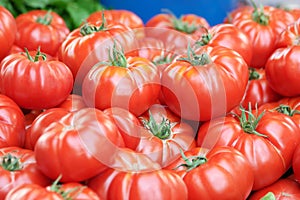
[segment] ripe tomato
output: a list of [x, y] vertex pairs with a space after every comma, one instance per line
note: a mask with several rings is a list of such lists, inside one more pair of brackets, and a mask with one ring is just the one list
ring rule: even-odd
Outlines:
[[120, 23], [114, 21], [102, 20], [102, 24], [96, 23], [86, 23], [71, 32], [63, 42], [58, 52], [58, 56], [59, 60], [65, 63], [72, 71], [75, 83], [74, 92], [75, 93], [81, 94], [81, 85], [83, 80], [87, 73], [93, 66], [99, 62], [103, 62], [107, 61], [108, 57], [108, 48], [112, 47], [115, 41], [122, 45], [125, 50], [130, 49], [134, 42], [134, 32], [128, 27]]
[[252, 48], [253, 55], [250, 67], [259, 68], [263, 68], [267, 60], [272, 53], [275, 49], [275, 43], [277, 38], [281, 31], [285, 29], [287, 25], [294, 22], [294, 18], [291, 14], [286, 11], [270, 6], [264, 6], [261, 8], [259, 8], [255, 5], [252, 6], [245, 6], [233, 11], [230, 15], [230, 22], [236, 26], [244, 32], [249, 38], [252, 43], [253, 49]]
[[180, 174], [188, 189], [188, 199], [192, 200], [203, 199], [207, 200], [224, 199], [237, 200], [246, 199], [251, 192], [254, 180], [253, 170], [245, 157], [237, 150], [231, 147], [217, 147], [208, 151], [208, 149], [194, 148], [183, 153], [182, 157], [171, 164], [168, 168], [176, 171]]
[[87, 105], [85, 104], [82, 96], [75, 94], [70, 94], [62, 103], [56, 106], [58, 108], [63, 108], [71, 112], [73, 112], [87, 107]]
[[188, 195], [186, 186], [180, 176], [173, 172], [169, 170], [165, 170], [141, 171], [125, 171], [112, 169], [108, 169], [102, 173], [101, 173], [92, 179], [88, 182], [88, 186], [91, 188], [99, 195], [100, 199], [113, 200], [123, 200], [121, 199], [133, 200], [154, 199], [167, 200], [171, 199], [178, 200], [186, 200]]
[[43, 174], [39, 170], [35, 159], [34, 152], [30, 150], [19, 148], [21, 147], [7, 147], [3, 148], [0, 148], [0, 175], [1, 173], [0, 180], [0, 199], [4, 199], [8, 192], [14, 188], [24, 184], [37, 184], [41, 186], [46, 186], [50, 183], [50, 179]]
[[292, 168], [294, 173], [294, 177], [297, 182], [299, 183], [300, 181], [300, 145], [298, 145], [295, 150], [294, 153], [292, 163]]
[[[61, 182], [79, 181], [83, 181], [94, 176], [104, 170], [111, 164], [114, 152], [120, 147], [124, 147], [124, 142], [114, 122], [106, 115], [102, 111], [92, 108], [84, 108], [74, 112], [70, 112], [61, 108], [51, 110], [55, 113], [48, 113], [48, 117], [53, 118], [56, 113], [59, 114], [51, 124], [46, 117], [44, 117], [45, 123], [47, 127], [43, 127], [43, 121], [40, 121], [40, 135], [35, 144], [34, 148], [38, 165], [42, 172], [53, 179], [62, 174]], [[81, 170], [74, 170], [74, 166]]]
[[298, 126], [289, 116], [276, 112], [272, 112], [267, 110], [258, 116], [254, 113], [257, 111], [248, 111], [242, 110], [241, 114], [237, 116], [228, 116], [212, 120], [201, 125], [198, 132], [197, 139], [197, 145], [209, 148], [209, 147], [224, 146], [231, 146], [240, 151], [247, 159], [250, 163], [254, 172], [255, 181], [254, 182], [253, 190], [257, 190], [273, 183], [279, 178], [291, 167], [293, 154], [296, 147], [300, 141], [300, 130]]
[[256, 191], [250, 195], [248, 199], [251, 200], [264, 200], [271, 199], [282, 200], [286, 200], [290, 199], [291, 200], [295, 200], [300, 199], [300, 188], [299, 183], [298, 183], [294, 180], [291, 178], [283, 178], [281, 179], [280, 179], [274, 183], [260, 190]]
[[0, 94], [0, 117], [1, 121], [0, 126], [0, 148], [5, 147], [14, 146], [23, 147], [25, 138], [25, 118], [23, 113], [19, 106], [11, 99], [8, 97], [2, 94]]
[[69, 68], [62, 62], [55, 60], [47, 59], [47, 55], [37, 50], [24, 53], [20, 53], [12, 54], [3, 59], [0, 65], [0, 87], [1, 93], [6, 95], [12, 99], [21, 107], [27, 109], [44, 109], [53, 107], [63, 102], [71, 92], [73, 87], [73, 77]]
[[83, 82], [82, 89], [82, 95], [85, 102], [88, 106], [97, 108], [101, 110], [113, 107], [120, 107], [129, 111], [135, 115], [138, 116], [147, 110], [150, 106], [156, 102], [160, 91], [160, 79], [158, 71], [155, 65], [147, 59], [139, 57], [125, 57], [125, 55], [114, 46], [113, 53], [114, 57], [110, 59], [107, 64], [98, 64], [89, 71]]
[[212, 47], [207, 45], [198, 49], [194, 52], [190, 49], [187, 54], [173, 61], [162, 73], [162, 91], [166, 105], [176, 114], [187, 120], [205, 121], [215, 117], [223, 115], [239, 104], [245, 91], [248, 80], [248, 66], [242, 57], [235, 51], [226, 47], [218, 46]]
[[295, 45], [284, 48], [279, 48], [273, 52], [267, 61], [265, 68], [266, 78], [271, 88], [276, 92], [283, 96], [288, 97], [296, 96], [300, 95], [299, 79], [300, 73], [300, 60], [298, 59], [300, 55], [300, 46]]
[[276, 42], [276, 47], [279, 48], [284, 48], [293, 45], [300, 45], [300, 39], [299, 41], [300, 33], [300, 19], [295, 22], [287, 26], [281, 33], [278, 38]]
[[40, 47], [43, 52], [48, 54], [52, 56], [56, 56], [59, 47], [69, 33], [70, 32], [63, 18], [56, 13], [52, 11], [40, 10], [32, 10], [25, 13], [21, 14], [16, 17], [17, 31], [16, 39], [15, 44], [23, 49], [26, 48], [31, 51], [35, 50]]
[[5, 7], [1, 6], [0, 7], [0, 42], [1, 46], [0, 51], [0, 61], [6, 56], [8, 55], [10, 50], [12, 47], [15, 40], [17, 29], [16, 23], [14, 18], [13, 16]]
[[246, 34], [241, 30], [232, 24], [228, 24], [222, 23], [224, 24], [219, 24], [214, 26], [207, 30], [207, 32], [203, 34], [202, 35], [196, 42], [197, 45], [201, 45], [202, 46], [206, 45], [215, 46], [222, 46], [227, 47], [234, 50], [240, 54], [244, 59], [249, 66], [252, 59], [252, 42]]

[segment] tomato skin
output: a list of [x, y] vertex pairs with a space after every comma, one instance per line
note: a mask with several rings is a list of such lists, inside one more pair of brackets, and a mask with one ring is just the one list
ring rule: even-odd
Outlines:
[[[0, 160], [1, 164], [0, 169], [0, 199], [4, 199], [8, 192], [12, 189], [21, 185], [26, 184], [37, 184], [41, 186], [46, 186], [50, 183], [50, 179], [43, 174], [38, 168], [35, 157], [34, 152], [30, 150], [25, 149], [18, 147], [6, 147], [0, 149]], [[19, 159], [20, 163], [20, 169], [13, 170], [11, 171], [5, 168], [3, 164], [4, 160], [4, 156], [8, 154], [14, 156]]]
[[[47, 114], [50, 118], [54, 118], [57, 112], [56, 120], [51, 123], [48, 122], [46, 116], [44, 119], [46, 123], [47, 127], [42, 127], [43, 123], [41, 121], [41, 131], [34, 147], [37, 162], [41, 171], [53, 179], [57, 178], [60, 174], [62, 175], [61, 182], [79, 181], [83, 181], [99, 173], [105, 169], [113, 162], [111, 158], [118, 147], [123, 147], [124, 143], [122, 138], [119, 133], [116, 126], [110, 118], [101, 111], [93, 108], [84, 108], [74, 112], [69, 112], [61, 108], [58, 112], [58, 108]], [[74, 171], [74, 166], [81, 170]], [[106, 152], [108, 151], [112, 152], [108, 155]], [[46, 154], [48, 158], [44, 158]]]
[[[204, 149], [198, 147], [185, 152], [185, 156], [188, 158], [192, 156], [203, 156], [207, 159], [206, 162], [190, 170], [180, 165], [185, 163], [184, 158], [180, 158], [170, 165], [167, 169], [175, 169], [180, 174], [188, 189], [188, 199], [205, 199], [209, 200], [220, 199], [230, 199], [235, 200], [246, 199], [251, 192], [254, 180], [253, 171], [249, 163], [241, 153], [232, 147], [217, 147], [210, 150]], [[217, 181], [219, 184], [215, 185]]]
[[[3, 59], [1, 63], [0, 76], [1, 80], [0, 85], [1, 93], [6, 95], [13, 99], [20, 107], [28, 109], [42, 109], [54, 107], [65, 100], [71, 92], [73, 87], [73, 77], [71, 72], [65, 64], [59, 61], [53, 60], [44, 60], [40, 57], [38, 61], [31, 61], [25, 53], [18, 53], [16, 54], [12, 54]], [[32, 51], [28, 53], [34, 58], [39, 51]]]
[[298, 183], [294, 180], [293, 179], [288, 177], [289, 178], [284, 178], [280, 179], [274, 183], [260, 190], [256, 191], [250, 195], [248, 199], [251, 200], [259, 200], [263, 197], [269, 192], [272, 192], [277, 200], [296, 200], [300, 198], [300, 190], [299, 183]]
[[160, 91], [160, 78], [156, 66], [147, 59], [139, 57], [126, 57], [127, 67], [123, 67], [107, 65], [98, 65], [89, 71], [83, 82], [82, 89], [82, 95], [86, 104], [91, 107], [95, 107], [102, 110], [112, 107], [120, 107], [129, 111], [135, 115], [138, 116], [147, 110], [150, 106], [156, 102]]
[[254, 172], [255, 181], [254, 182], [253, 190], [257, 190], [273, 183], [285, 173], [292, 164], [292, 159], [294, 151], [300, 140], [299, 135], [300, 131], [298, 125], [288, 116], [281, 113], [266, 111], [265, 113], [259, 121], [255, 129], [259, 133], [265, 135], [265, 137], [245, 132], [241, 126], [240, 121], [236, 118], [231, 116], [227, 116], [224, 118], [219, 118], [203, 124], [199, 129], [197, 137], [197, 145], [202, 147], [231, 146], [240, 151], [247, 159], [250, 163]]
[[17, 16], [16, 18], [17, 30], [15, 44], [23, 49], [23, 48], [27, 48], [29, 50], [36, 50], [39, 46], [42, 51], [52, 56], [56, 56], [59, 47], [69, 33], [70, 31], [67, 26], [63, 18], [56, 13], [52, 11], [49, 13], [52, 19], [51, 20], [50, 24], [44, 24], [37, 22], [38, 18], [46, 17], [48, 11], [44, 10], [32, 10]]
[[0, 6], [0, 28], [1, 26], [0, 33], [0, 41], [1, 45], [0, 54], [0, 61], [6, 56], [7, 56], [9, 52], [12, 47], [15, 40], [17, 29], [16, 23], [14, 18], [12, 14], [6, 8], [2, 6]]
[[[219, 24], [212, 27], [208, 29], [208, 33], [204, 35], [210, 34], [211, 38], [205, 45], [216, 46], [218, 45], [233, 49], [241, 55], [249, 66], [252, 59], [252, 42], [246, 34], [241, 30], [232, 24], [228, 24], [222, 23], [224, 24]], [[202, 41], [201, 39], [200, 37], [200, 41]]]
[[171, 111], [185, 119], [191, 120], [202, 121], [210, 120], [212, 118], [223, 115], [239, 104], [245, 91], [248, 80], [248, 66], [242, 57], [236, 52], [225, 47], [219, 46], [212, 47], [207, 45], [195, 52], [200, 56], [206, 53], [210, 58], [211, 62], [205, 65], [193, 66], [190, 62], [177, 60], [168, 65], [162, 73], [162, 91], [166, 105], [170, 108]]
[[298, 145], [295, 150], [294, 152], [292, 164], [292, 167], [294, 174], [295, 179], [299, 184], [300, 180], [300, 145]]
[[293, 45], [299, 45], [300, 43], [299, 39], [300, 35], [300, 20], [298, 20], [293, 23], [289, 25], [282, 31], [277, 39], [276, 44], [276, 48], [284, 48]]
[[92, 179], [88, 182], [88, 186], [94, 190], [100, 197], [100, 199], [115, 200], [121, 200], [123, 199], [134, 200], [158, 199], [165, 200], [171, 199], [178, 200], [186, 200], [188, 195], [186, 186], [180, 176], [173, 172], [169, 170], [159, 170], [143, 172], [135, 171], [120, 171], [112, 169], [108, 169]]
[[266, 64], [265, 71], [266, 75], [266, 79], [267, 79], [271, 88], [282, 96], [287, 97], [297, 96], [300, 95], [300, 91], [298, 78], [300, 75], [300, 63], [299, 59], [300, 53], [300, 46], [289, 46], [289, 47], [277, 49], [269, 58]]
[[[131, 48], [133, 44], [134, 40], [134, 34], [132, 30], [128, 27], [122, 24], [112, 21], [107, 20], [104, 29], [89, 34], [83, 33], [82, 35], [82, 31], [86, 25], [85, 24], [72, 31], [63, 42], [58, 51], [58, 59], [63, 62], [71, 69], [76, 87], [74, 88], [77, 93], [81, 94], [81, 85], [84, 78], [89, 70], [95, 65], [99, 62], [107, 61], [108, 57], [107, 48], [112, 47], [115, 40], [123, 46], [125, 51]], [[99, 28], [101, 26], [97, 23], [88, 23], [87, 26]], [[106, 48], [102, 48], [105, 46]]]

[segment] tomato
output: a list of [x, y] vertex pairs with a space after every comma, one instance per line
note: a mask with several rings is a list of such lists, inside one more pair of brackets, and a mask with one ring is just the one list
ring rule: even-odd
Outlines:
[[[102, 111], [92, 108], [84, 108], [74, 112], [70, 112], [62, 108], [56, 108], [46, 114], [51, 118], [47, 120], [47, 116], [39, 120], [40, 130], [39, 136], [34, 147], [37, 163], [41, 171], [48, 176], [53, 179], [62, 174], [61, 182], [79, 181], [83, 181], [96, 175], [108, 167], [112, 161], [111, 158], [118, 147], [124, 147], [124, 142], [114, 122], [106, 115]], [[57, 112], [56, 119], [51, 123], [48, 122], [54, 118]], [[43, 127], [43, 120], [45, 120], [45, 127]], [[78, 170], [74, 170], [74, 165]], [[31, 129], [35, 126], [33, 123]]]
[[208, 149], [194, 148], [183, 153], [182, 157], [177, 160], [168, 167], [169, 168], [174, 170], [181, 175], [188, 189], [188, 199], [203, 199], [207, 200], [224, 199], [239, 200], [246, 199], [251, 192], [254, 180], [253, 170], [245, 157], [237, 150], [231, 147], [217, 147], [208, 151]]
[[75, 94], [70, 94], [62, 103], [56, 106], [58, 108], [63, 108], [71, 112], [73, 112], [87, 107], [82, 96]]
[[271, 88], [276, 92], [283, 96], [288, 97], [296, 96], [300, 95], [300, 91], [298, 78], [300, 75], [300, 60], [298, 59], [300, 55], [300, 45], [294, 45], [284, 48], [278, 48], [269, 58], [266, 64], [265, 68], [266, 78]]
[[281, 33], [278, 38], [276, 42], [276, 47], [279, 48], [283, 48], [294, 45], [300, 45], [299, 36], [300, 38], [300, 19], [295, 22], [287, 26]]
[[197, 145], [208, 148], [219, 146], [230, 146], [240, 151], [247, 159], [250, 163], [254, 172], [255, 181], [254, 182], [253, 190], [258, 190], [275, 182], [279, 178], [291, 167], [293, 154], [296, 147], [300, 141], [300, 131], [298, 125], [288, 116], [281, 113], [268, 111], [268, 110], [260, 114], [254, 114], [259, 111], [251, 111], [251, 107], [248, 111], [242, 110], [240, 115], [236, 116], [227, 116], [223, 118], [221, 117], [202, 124], [198, 131], [197, 140]]
[[258, 107], [266, 103], [273, 102], [279, 100], [282, 96], [277, 93], [270, 87], [265, 75], [265, 69], [263, 68], [258, 69], [256, 68], [249, 68], [249, 79], [246, 91], [242, 100], [241, 103], [242, 106], [247, 109], [249, 104], [258, 106]]
[[1, 6], [0, 7], [0, 42], [1, 46], [0, 53], [0, 61], [6, 56], [10, 53], [9, 52], [12, 47], [15, 40], [17, 29], [17, 28], [15, 20], [13, 16], [5, 7]]
[[23, 113], [19, 106], [11, 99], [8, 97], [2, 94], [0, 94], [0, 117], [1, 121], [0, 126], [0, 148], [4, 147], [15, 146], [23, 147], [25, 138], [25, 118]]
[[182, 122], [172, 122], [167, 118], [163, 116], [157, 120], [149, 112], [149, 119], [142, 119], [144, 129], [141, 130], [141, 139], [136, 149], [137, 153], [141, 153], [146, 155], [154, 161], [158, 163], [163, 167], [169, 165], [172, 161], [180, 156], [180, 149], [183, 149], [185, 151], [192, 148], [196, 146], [195, 139], [195, 133], [193, 129], [189, 124]]
[[111, 107], [113, 108], [108, 108], [102, 111], [109, 116], [116, 125], [124, 141], [126, 147], [135, 150], [139, 142], [141, 137], [140, 130], [141, 123], [136, 116], [127, 110], [122, 108], [116, 107]]
[[41, 198], [45, 200], [63, 200], [67, 199], [78, 200], [88, 199], [99, 200], [98, 196], [93, 190], [86, 186], [80, 183], [76, 182], [71, 182], [63, 184], [59, 184], [55, 181], [51, 186], [43, 187], [39, 185], [35, 184], [25, 184], [17, 187], [10, 191], [7, 195], [5, 200], [22, 199], [39, 199]]
[[34, 156], [34, 152], [30, 150], [19, 148], [21, 147], [6, 147], [4, 148], [0, 148], [0, 175], [1, 173], [0, 180], [0, 199], [4, 199], [8, 192], [12, 189], [21, 185], [26, 184], [37, 184], [41, 186], [46, 186], [50, 183], [50, 179], [43, 174], [39, 170]]
[[205, 121], [215, 117], [223, 115], [239, 104], [245, 91], [248, 80], [248, 66], [242, 57], [235, 50], [220, 46], [211, 47], [206, 45], [194, 51], [194, 52], [190, 49], [187, 54], [173, 61], [162, 73], [162, 91], [166, 105], [176, 114], [187, 120]]
[[248, 199], [251, 200], [265, 200], [269, 199], [284, 200], [288, 200], [288, 199], [292, 200], [296, 200], [300, 198], [300, 188], [299, 183], [290, 178], [284, 178], [280, 179], [274, 183], [260, 190], [254, 192]]
[[298, 145], [295, 150], [294, 153], [292, 163], [292, 167], [294, 174], [295, 179], [299, 184], [300, 182], [300, 145]]
[[44, 109], [53, 107], [63, 102], [71, 92], [73, 87], [73, 77], [71, 72], [65, 64], [56, 60], [47, 60], [47, 56], [38, 50], [24, 53], [18, 53], [7, 56], [0, 64], [0, 87], [1, 93], [6, 95], [12, 99], [21, 107], [27, 109]]
[[134, 42], [134, 34], [132, 30], [128, 27], [120, 23], [114, 21], [102, 20], [102, 24], [96, 23], [86, 23], [72, 31], [63, 42], [58, 52], [58, 56], [59, 60], [65, 63], [72, 71], [75, 83], [74, 91], [73, 93], [81, 94], [81, 85], [83, 80], [87, 73], [93, 66], [99, 62], [103, 62], [107, 61], [108, 57], [108, 49], [116, 42], [123, 46], [125, 50], [130, 49]]
[[110, 168], [105, 171], [92, 179], [88, 182], [88, 186], [94, 190], [100, 197], [100, 199], [115, 200], [120, 200], [124, 199], [131, 200], [139, 200], [154, 199], [167, 200], [171, 199], [178, 200], [186, 200], [188, 195], [186, 186], [180, 176], [173, 172], [169, 170], [162, 170], [145, 171], [141, 172], [137, 171], [124, 171], [112, 169]]
[[123, 9], [119, 10], [115, 9], [112, 9], [108, 10], [103, 10], [92, 13], [87, 17], [86, 21], [89, 22], [96, 23], [94, 22], [101, 23], [102, 19], [102, 15], [104, 15], [105, 19], [109, 20], [110, 21], [115, 21], [125, 25], [131, 28], [136, 33], [136, 37], [138, 38], [143, 36], [144, 34], [143, 27], [144, 29], [144, 23], [140, 17], [132, 11]]
[[32, 10], [25, 13], [21, 14], [16, 17], [17, 31], [16, 37], [15, 44], [23, 49], [23, 48], [27, 48], [29, 50], [35, 50], [40, 47], [43, 52], [48, 54], [52, 56], [56, 56], [59, 47], [69, 33], [70, 32], [63, 18], [56, 13], [57, 12], [42, 10]]
[[255, 5], [252, 6], [245, 6], [233, 11], [230, 16], [230, 22], [243, 31], [249, 38], [252, 43], [252, 50], [253, 54], [251, 62], [250, 67], [259, 68], [263, 68], [265, 65], [269, 57], [275, 49], [275, 43], [277, 38], [281, 31], [283, 31], [287, 25], [294, 22], [294, 18], [291, 14], [286, 11], [270, 6], [262, 6], [262, 8], [259, 8]]
[[152, 62], [147, 59], [139, 57], [127, 57], [119, 50], [114, 46], [112, 51], [114, 56], [107, 64], [98, 64], [89, 71], [83, 82], [82, 89], [82, 95], [85, 102], [88, 106], [97, 108], [101, 110], [112, 107], [120, 107], [129, 111], [137, 116], [146, 111], [150, 106], [156, 102], [160, 91], [160, 79], [157, 68]]
[[236, 51], [242, 56], [249, 66], [252, 59], [252, 53], [253, 55], [252, 48], [252, 41], [250, 41], [249, 37], [241, 30], [232, 24], [228, 24], [222, 23], [224, 24], [218, 24], [214, 26], [207, 30], [207, 32], [203, 34], [202, 35], [196, 42], [196, 44], [203, 46], [205, 45], [216, 46], [220, 45], [221, 46], [227, 47]]

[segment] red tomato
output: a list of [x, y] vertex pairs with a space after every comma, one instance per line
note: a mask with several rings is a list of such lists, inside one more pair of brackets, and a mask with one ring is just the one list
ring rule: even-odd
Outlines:
[[251, 192], [254, 180], [253, 170], [247, 160], [240, 152], [233, 148], [229, 147], [217, 147], [210, 150], [199, 148], [194, 148], [186, 152], [177, 160], [167, 168], [175, 170], [180, 174], [188, 189], [188, 199], [193, 200], [203, 199], [207, 200], [224, 199], [237, 200], [246, 199]]
[[292, 168], [294, 173], [294, 177], [297, 182], [300, 183], [300, 145], [298, 145], [295, 150], [294, 153], [292, 163]]
[[82, 89], [82, 95], [87, 105], [91, 107], [95, 107], [101, 110], [112, 107], [120, 107], [129, 111], [137, 116], [138, 116], [147, 110], [150, 106], [156, 102], [160, 91], [160, 79], [158, 71], [155, 65], [147, 59], [139, 57], [125, 57], [125, 55], [114, 46], [113, 51], [114, 58], [111, 58], [107, 64], [98, 64], [89, 71], [83, 82]]
[[73, 112], [82, 109], [82, 108], [86, 108], [87, 106], [84, 101], [82, 96], [75, 94], [70, 94], [62, 103], [56, 106], [58, 108], [63, 108], [71, 112]]
[[69, 33], [70, 32], [63, 18], [56, 13], [52, 11], [40, 10], [33, 10], [22, 14], [16, 17], [17, 33], [15, 43], [18, 46], [22, 48], [26, 48], [33, 51], [40, 47], [42, 51], [52, 56], [56, 56], [59, 47]]
[[116, 41], [123, 46], [125, 50], [130, 49], [134, 41], [134, 34], [132, 30], [128, 27], [120, 23], [113, 21], [104, 20], [102, 24], [94, 23], [86, 23], [71, 32], [63, 42], [58, 52], [58, 58], [68, 66], [72, 71], [76, 87], [74, 89], [76, 93], [81, 93], [81, 85], [83, 80], [87, 73], [93, 66], [99, 62], [107, 61], [108, 57], [108, 48], [112, 47], [115, 41]]
[[267, 60], [272, 53], [275, 49], [275, 43], [277, 38], [281, 31], [285, 29], [287, 25], [294, 22], [294, 17], [289, 13], [281, 9], [276, 8], [271, 6], [263, 6], [262, 9], [254, 5], [254, 7], [250, 6], [245, 6], [233, 11], [230, 15], [230, 22], [236, 26], [246, 34], [249, 38], [252, 43], [253, 49], [252, 48], [253, 55], [250, 67], [259, 68], [263, 68]]
[[[44, 118], [46, 127], [43, 127], [43, 121], [39, 121], [41, 131], [34, 147], [37, 163], [41, 171], [52, 179], [54, 179], [60, 175], [62, 175], [61, 182], [79, 181], [83, 181], [96, 175], [108, 167], [113, 161], [114, 154], [118, 149], [118, 147], [123, 147], [124, 143], [122, 138], [118, 131], [117, 127], [111, 119], [101, 111], [93, 108], [84, 108], [74, 112], [70, 112], [61, 108], [57, 108], [50, 111], [48, 111], [48, 116], [53, 119], [57, 113], [56, 119], [50, 124], [46, 116]], [[81, 170], [74, 170], [74, 165], [75, 167]], [[32, 123], [32, 130], [34, 126]]]
[[253, 193], [251, 195], [248, 199], [249, 200], [265, 200], [269, 199], [284, 200], [295, 200], [300, 199], [300, 184], [290, 178], [282, 178], [284, 179], [280, 179], [274, 183], [260, 190], [256, 191]]
[[87, 19], [85, 20], [88, 22], [95, 23], [101, 23], [102, 21], [102, 15], [104, 14], [105, 19], [106, 19], [110, 21], [115, 21], [119, 23], [123, 24], [131, 28], [136, 34], [137, 38], [142, 37], [144, 34], [143, 27], [144, 29], [144, 23], [140, 17], [138, 15], [131, 11], [122, 9], [123, 10], [110, 9], [112, 10], [105, 10], [97, 11], [89, 15]]
[[248, 80], [248, 67], [245, 61], [238, 53], [231, 49], [220, 46], [210, 47], [212, 46], [205, 46], [198, 49], [194, 52], [188, 51], [188, 54], [172, 62], [162, 73], [162, 90], [165, 102], [171, 111], [185, 119], [201, 121], [205, 121], [215, 117], [223, 115], [239, 104], [245, 91]]
[[4, 147], [15, 146], [23, 147], [25, 138], [25, 120], [24, 115], [22, 111], [19, 107], [13, 100], [6, 96], [2, 94], [0, 94], [0, 117], [1, 121], [0, 126], [0, 148]]
[[92, 179], [88, 182], [88, 186], [94, 190], [100, 197], [100, 199], [113, 200], [121, 200], [125, 199], [130, 200], [158, 199], [163, 200], [183, 200], [187, 199], [187, 190], [186, 186], [180, 176], [173, 172], [169, 170], [156, 170], [143, 172], [135, 171], [125, 171], [110, 169], [108, 169]]
[[4, 148], [0, 148], [0, 175], [1, 173], [0, 180], [0, 199], [4, 199], [8, 192], [14, 188], [24, 184], [37, 184], [41, 186], [46, 186], [50, 183], [50, 179], [40, 172], [36, 163], [33, 151], [16, 147], [6, 147]]
[[266, 78], [271, 88], [276, 92], [283, 96], [289, 97], [296, 96], [300, 95], [299, 79], [300, 73], [300, 60], [298, 59], [300, 56], [300, 46], [293, 45], [295, 46], [291, 46], [284, 48], [278, 48], [269, 58], [266, 64], [265, 68]]
[[8, 55], [10, 50], [12, 47], [15, 40], [17, 29], [16, 23], [14, 18], [13, 16], [5, 7], [1, 6], [0, 7], [0, 42], [1, 46], [0, 51], [0, 61], [6, 56]]
[[300, 33], [300, 19], [295, 22], [287, 26], [281, 33], [278, 38], [276, 42], [276, 47], [279, 48], [283, 48], [294, 45], [300, 45], [300, 39], [299, 41]]
[[252, 48], [252, 42], [246, 34], [241, 30], [232, 24], [227, 24], [223, 23], [225, 24], [219, 24], [214, 26], [207, 30], [207, 33], [202, 34], [202, 35], [195, 44], [203, 46], [205, 45], [216, 46], [222, 46], [227, 47], [234, 50], [240, 54], [244, 59], [249, 66], [252, 59], [252, 53], [253, 55]]
[[69, 68], [62, 62], [55, 60], [47, 60], [47, 56], [38, 50], [24, 53], [20, 53], [12, 54], [3, 59], [0, 65], [0, 87], [1, 93], [6, 95], [15, 101], [20, 107], [28, 109], [44, 109], [53, 107], [63, 102], [68, 96], [72, 90], [73, 86], [73, 77]]
[[248, 109], [249, 102], [252, 105], [260, 106], [266, 103], [273, 102], [278, 100], [282, 97], [277, 93], [270, 87], [265, 75], [265, 69], [261, 68], [260, 69], [254, 68], [249, 68], [249, 79], [246, 91], [242, 100], [240, 104], [245, 108]]
[[75, 182], [71, 182], [63, 184], [57, 184], [55, 181], [51, 186], [43, 187], [39, 185], [35, 184], [25, 184], [15, 188], [8, 193], [5, 200], [24, 199], [33, 199], [54, 200], [64, 200], [68, 199], [77, 200], [85, 200], [83, 199], [89, 200], [87, 199], [94, 200], [100, 200], [98, 196], [93, 190], [86, 186], [80, 183]]
[[[198, 132], [197, 139], [197, 145], [208, 148], [219, 146], [231, 146], [240, 151], [247, 159], [250, 163], [254, 172], [255, 181], [254, 182], [253, 190], [258, 190], [273, 183], [285, 173], [290, 168], [294, 151], [300, 140], [300, 130], [298, 126], [290, 117], [280, 113], [268, 111], [266, 111], [258, 116], [248, 111], [242, 111], [241, 114], [235, 117], [229, 116], [212, 120], [201, 125]], [[254, 113], [257, 111], [251, 111]]]

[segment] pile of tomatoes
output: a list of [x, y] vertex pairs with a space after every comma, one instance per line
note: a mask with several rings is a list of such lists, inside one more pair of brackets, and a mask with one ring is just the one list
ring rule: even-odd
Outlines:
[[33, 10], [14, 18], [5, 7], [0, 8], [0, 200], [29, 199], [165, 199], [222, 199], [239, 200], [300, 198], [300, 83], [300, 9], [286, 10], [269, 6], [248, 5], [234, 9], [220, 24], [210, 26], [204, 17], [189, 13], [178, 18], [169, 11], [153, 16], [146, 24], [133, 12], [126, 10], [105, 10], [92, 13], [77, 29], [69, 30], [63, 18], [53, 11]]

